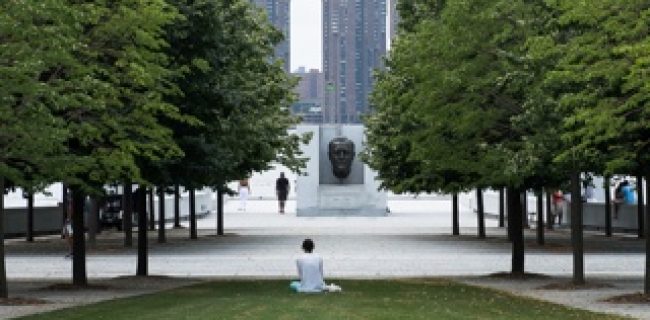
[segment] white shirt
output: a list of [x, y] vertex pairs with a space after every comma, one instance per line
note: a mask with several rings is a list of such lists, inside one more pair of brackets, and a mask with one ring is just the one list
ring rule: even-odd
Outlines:
[[323, 261], [321, 257], [314, 253], [307, 253], [297, 259], [297, 267], [300, 280], [300, 285], [299, 292], [318, 292], [322, 291], [324, 286], [323, 273]]

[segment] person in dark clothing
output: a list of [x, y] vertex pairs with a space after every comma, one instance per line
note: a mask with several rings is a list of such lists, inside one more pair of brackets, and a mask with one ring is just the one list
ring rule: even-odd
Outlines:
[[276, 193], [278, 198], [279, 208], [279, 212], [280, 214], [284, 214], [285, 202], [286, 202], [289, 191], [290, 186], [289, 181], [285, 176], [283, 172], [281, 172], [279, 177], [276, 181]]
[[630, 184], [627, 180], [622, 180], [624, 181], [619, 182], [615, 188], [614, 192], [613, 207], [614, 214], [613, 219], [618, 219], [618, 215], [620, 207], [625, 201], [625, 197], [624, 188]]

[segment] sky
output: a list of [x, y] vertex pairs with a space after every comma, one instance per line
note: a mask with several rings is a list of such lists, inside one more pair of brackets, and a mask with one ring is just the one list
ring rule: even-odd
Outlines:
[[308, 70], [314, 68], [322, 70], [322, 64], [321, 57], [322, 53], [321, 32], [322, 27], [321, 0], [291, 0], [290, 11], [290, 22], [291, 56], [290, 67], [291, 71], [295, 71], [298, 67], [303, 66]]

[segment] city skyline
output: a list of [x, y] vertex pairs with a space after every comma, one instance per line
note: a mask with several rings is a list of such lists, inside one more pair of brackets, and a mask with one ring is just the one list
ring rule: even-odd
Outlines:
[[[291, 54], [290, 69], [292, 72], [297, 70], [301, 66], [307, 69], [316, 69], [323, 70], [322, 65], [322, 0], [291, 0], [290, 7], [291, 26], [290, 27], [291, 46], [290, 50]], [[395, 8], [396, 0], [391, 0], [388, 12], [390, 23], [387, 24], [391, 27], [390, 35], [394, 35], [396, 26], [398, 20], [391, 18], [393, 14], [397, 14]], [[387, 38], [387, 47], [390, 46], [391, 38]]]

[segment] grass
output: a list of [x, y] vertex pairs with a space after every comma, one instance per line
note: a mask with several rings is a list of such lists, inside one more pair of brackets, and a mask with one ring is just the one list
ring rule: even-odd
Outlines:
[[240, 319], [279, 319], [283, 320], [298, 319], [351, 319], [513, 319], [624, 319], [616, 316], [598, 314], [516, 296], [498, 291], [468, 286], [444, 280], [349, 280], [335, 281], [343, 287], [344, 292], [329, 294], [298, 294], [288, 291], [288, 281], [267, 280], [255, 281], [217, 281], [136, 297], [114, 300], [81, 307], [72, 308], [26, 317], [20, 319], [107, 319], [152, 320], [173, 319], [177, 320]]

